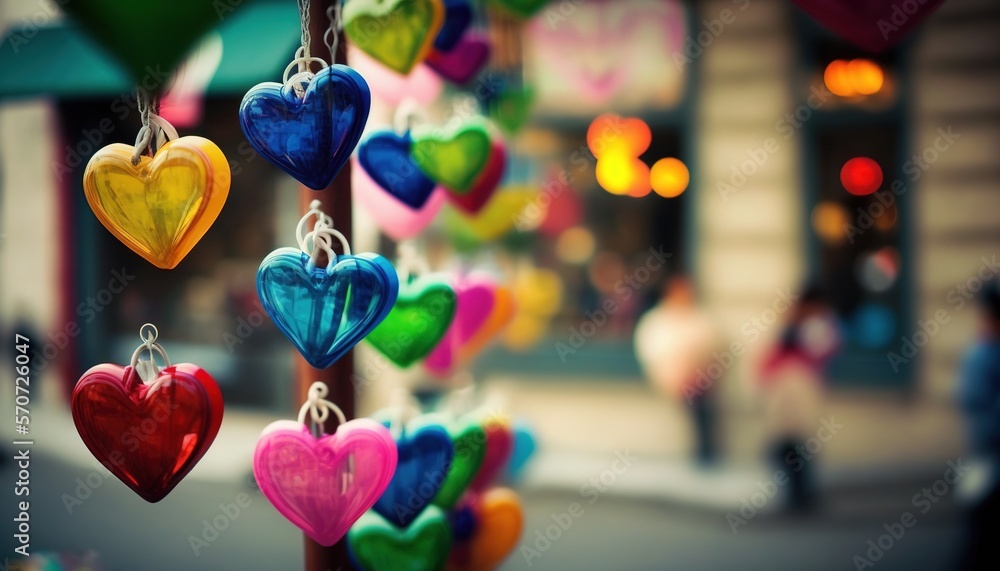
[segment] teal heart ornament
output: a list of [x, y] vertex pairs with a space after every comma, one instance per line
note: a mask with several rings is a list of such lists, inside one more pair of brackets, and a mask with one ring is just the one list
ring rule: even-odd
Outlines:
[[317, 267], [307, 253], [295, 248], [281, 248], [272, 252], [262, 261], [257, 274], [257, 291], [265, 311], [311, 366], [320, 369], [328, 367], [349, 351], [381, 322], [392, 308], [398, 294], [399, 284], [395, 269], [387, 259], [376, 254], [332, 255], [326, 267]]

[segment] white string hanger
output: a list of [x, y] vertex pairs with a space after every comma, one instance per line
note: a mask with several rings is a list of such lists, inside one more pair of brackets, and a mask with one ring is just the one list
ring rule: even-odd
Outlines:
[[154, 155], [165, 142], [179, 138], [175, 128], [167, 120], [152, 111], [157, 105], [156, 99], [151, 92], [141, 87], [136, 88], [136, 101], [141, 123], [141, 127], [136, 138], [133, 155], [131, 161], [133, 166], [137, 166], [141, 161], [141, 156], [148, 151], [150, 155]]
[[[346, 417], [341, 409], [335, 404], [325, 398], [330, 393], [327, 384], [316, 381], [310, 386], [305, 403], [301, 407], [298, 416], [298, 422], [308, 427], [313, 431], [316, 426], [322, 434], [322, 426], [329, 417], [331, 410], [336, 415], [338, 422], [338, 427], [347, 423]], [[347, 469], [341, 476], [341, 494], [346, 493], [347, 487], [353, 483], [354, 467], [354, 456], [350, 452], [347, 457]], [[306, 423], [306, 416], [308, 412], [312, 426]]]
[[343, 28], [342, 13], [342, 4], [341, 0], [335, 0], [334, 4], [325, 11], [330, 24], [324, 34], [324, 42], [329, 50], [331, 64], [336, 63], [336, 53], [339, 46], [339, 35]]
[[[311, 0], [297, 0], [300, 18], [301, 35], [300, 46], [296, 50], [292, 60], [285, 69], [282, 76], [282, 84], [291, 84], [296, 95], [300, 99], [304, 98], [307, 85], [315, 75], [310, 68], [313, 63], [317, 64], [321, 71], [328, 67], [326, 61], [319, 57], [315, 57], [311, 54], [310, 45], [312, 40], [310, 31], [311, 19]], [[293, 68], [297, 68], [297, 72], [290, 76]]]
[[[136, 348], [130, 360], [130, 366], [138, 373], [144, 384], [148, 384], [157, 378], [162, 370], [170, 367], [171, 365], [165, 349], [156, 342], [158, 335], [158, 329], [151, 323], [146, 323], [140, 329], [139, 336], [143, 343]], [[159, 354], [165, 365], [161, 368], [156, 366], [154, 352]], [[140, 360], [140, 355], [144, 349], [148, 354], [148, 360]]]
[[430, 267], [425, 257], [420, 255], [418, 249], [416, 242], [413, 240], [406, 240], [398, 244], [397, 262], [396, 267], [402, 281], [407, 281], [413, 276], [420, 276], [430, 273]]
[[[297, 224], [296, 229], [296, 237], [299, 249], [310, 256], [312, 264], [315, 265], [319, 257], [320, 252], [326, 252], [329, 268], [335, 263], [337, 256], [332, 248], [334, 238], [339, 241], [343, 249], [345, 255], [351, 255], [351, 250], [346, 237], [333, 227], [333, 219], [321, 211], [321, 203], [318, 199], [310, 202], [310, 208]], [[304, 233], [308, 220], [314, 217], [315, 221], [312, 230]]]

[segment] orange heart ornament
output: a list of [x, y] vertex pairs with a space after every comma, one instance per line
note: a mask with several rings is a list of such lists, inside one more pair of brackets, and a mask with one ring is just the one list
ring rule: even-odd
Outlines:
[[500, 566], [517, 545], [523, 530], [524, 516], [518, 495], [510, 489], [502, 488], [494, 488], [484, 493], [479, 500], [476, 531], [466, 544], [454, 546], [448, 567], [448, 571], [491, 571]]
[[84, 174], [84, 192], [89, 205], [102, 224], [125, 245], [157, 267], [172, 270], [189, 253], [216, 220], [228, 196], [231, 180], [229, 164], [220, 148], [207, 138], [187, 136], [166, 142], [151, 157], [143, 155], [137, 165], [132, 164], [134, 146], [117, 143], [101, 148], [89, 161]]

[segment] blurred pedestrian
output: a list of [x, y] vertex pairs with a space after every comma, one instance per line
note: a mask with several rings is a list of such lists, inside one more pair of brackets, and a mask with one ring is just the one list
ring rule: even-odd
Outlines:
[[647, 379], [667, 395], [683, 403], [690, 411], [693, 423], [695, 459], [702, 466], [712, 465], [718, 458], [718, 444], [716, 438], [716, 384], [724, 371], [712, 376], [707, 371], [713, 360], [713, 353], [719, 346], [718, 331], [711, 317], [697, 305], [693, 283], [687, 276], [677, 275], [666, 281], [659, 302], [641, 317], [637, 325], [634, 338], [636, 353]]
[[765, 355], [759, 377], [760, 387], [765, 403], [765, 428], [770, 442], [768, 455], [775, 468], [788, 474], [787, 507], [794, 511], [805, 511], [814, 507], [816, 499], [815, 468], [812, 464], [813, 457], [805, 451], [805, 442], [815, 434], [819, 425], [827, 364], [840, 347], [837, 320], [819, 287], [811, 284], [803, 290], [789, 308], [787, 321], [774, 346]]
[[995, 535], [995, 523], [1000, 517], [1000, 282], [987, 283], [981, 293], [979, 305], [980, 331], [977, 339], [965, 354], [960, 366], [958, 385], [958, 400], [966, 421], [970, 452], [973, 456], [968, 473], [964, 476], [959, 488], [968, 503], [967, 531], [960, 569], [964, 571], [1000, 569], [1000, 546]]

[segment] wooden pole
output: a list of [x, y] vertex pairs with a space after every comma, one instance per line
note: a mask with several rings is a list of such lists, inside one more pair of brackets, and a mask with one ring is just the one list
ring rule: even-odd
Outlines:
[[[325, 370], [314, 369], [296, 352], [296, 363], [297, 375], [295, 408], [305, 401], [309, 386], [316, 381], [324, 382], [329, 388], [328, 398], [342, 409], [348, 420], [355, 415], [355, 393], [350, 379], [354, 368], [353, 352], [350, 352]], [[351, 240], [352, 232], [351, 170], [349, 161], [330, 186], [320, 191], [315, 191], [302, 186], [299, 195], [300, 211], [304, 214], [308, 211], [310, 201], [318, 199], [322, 204], [322, 210], [333, 218], [335, 228]], [[351, 569], [345, 540], [331, 547], [321, 546], [308, 537], [304, 535], [305, 571], [347, 571]], [[326, 12], [337, 0], [311, 0], [310, 16], [311, 54], [327, 59], [328, 49], [324, 42], [324, 35], [330, 24]], [[335, 63], [346, 63], [346, 42], [341, 34], [335, 59]], [[331, 433], [336, 429], [337, 419], [332, 415], [324, 427], [326, 433]]]

